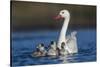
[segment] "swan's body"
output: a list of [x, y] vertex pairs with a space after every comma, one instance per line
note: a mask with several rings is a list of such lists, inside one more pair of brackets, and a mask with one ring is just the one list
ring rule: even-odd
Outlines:
[[66, 40], [67, 43], [65, 44], [67, 45], [66, 48], [67, 46], [70, 50], [69, 53], [77, 53], [78, 51], [77, 44], [77, 40], [76, 36], [77, 32], [75, 31], [70, 33], [72, 34], [68, 36], [70, 37], [67, 37]]
[[39, 44], [37, 47], [37, 50], [35, 52], [34, 51], [32, 55], [33, 57], [46, 56], [47, 51], [46, 50], [43, 44]]
[[56, 42], [52, 41], [50, 45], [49, 50], [48, 49], [47, 55], [51, 56], [58, 55], [58, 53], [56, 49], [57, 45], [56, 46]]
[[59, 52], [60, 55], [64, 56], [68, 54], [69, 54], [65, 47], [65, 42], [62, 42], [60, 51]]
[[59, 16], [65, 19], [64, 20], [64, 21], [60, 34], [58, 41], [58, 45], [57, 43], [59, 49], [61, 49], [61, 43], [63, 42], [67, 45], [65, 47], [68, 52], [71, 53], [77, 53], [78, 51], [77, 47], [77, 43], [76, 34], [75, 33], [77, 32], [72, 32], [70, 36], [71, 37], [66, 38], [66, 33], [70, 19], [70, 14], [68, 10], [61, 10], [58, 17], [56, 18], [59, 18]]

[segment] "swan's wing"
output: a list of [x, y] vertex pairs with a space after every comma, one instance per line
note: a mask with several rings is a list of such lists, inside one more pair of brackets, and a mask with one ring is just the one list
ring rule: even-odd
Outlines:
[[71, 38], [70, 34], [69, 36], [68, 34], [66, 37], [66, 42]]
[[67, 42], [73, 39], [76, 40], [78, 39], [76, 37], [77, 31], [73, 31], [72, 33], [71, 31], [71, 34], [66, 36], [66, 42]]
[[[78, 51], [77, 44], [77, 40], [76, 35], [75, 37], [76, 33], [77, 32], [72, 32], [70, 36], [68, 35], [66, 38], [66, 43], [67, 47], [66, 45], [67, 48], [65, 49], [69, 49], [70, 52], [68, 53], [77, 53]], [[73, 34], [75, 33], [75, 35]]]
[[73, 31], [72, 33], [71, 31], [71, 36], [74, 37], [76, 37], [77, 31]]
[[71, 53], [77, 53], [78, 50], [77, 45], [77, 41], [75, 40], [69, 40], [69, 42], [67, 42], [67, 47], [70, 49]]

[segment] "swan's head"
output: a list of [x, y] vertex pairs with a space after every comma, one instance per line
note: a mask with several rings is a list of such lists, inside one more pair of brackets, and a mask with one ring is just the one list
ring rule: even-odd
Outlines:
[[56, 49], [56, 42], [55, 41], [51, 41], [50, 47], [54, 49]]
[[62, 42], [61, 44], [61, 48], [64, 48], [65, 46], [65, 42]]
[[69, 19], [70, 18], [70, 14], [68, 10], [61, 10], [59, 14], [56, 18], [57, 19], [64, 18], [68, 18]]

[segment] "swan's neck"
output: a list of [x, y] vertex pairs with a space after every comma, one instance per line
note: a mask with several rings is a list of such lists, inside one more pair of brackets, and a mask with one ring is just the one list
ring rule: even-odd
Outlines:
[[60, 37], [65, 37], [66, 36], [66, 32], [68, 27], [69, 21], [69, 17], [68, 20], [66, 17], [65, 19], [60, 33]]
[[61, 45], [62, 42], [66, 42], [66, 33], [68, 26], [70, 18], [69, 16], [69, 18], [65, 18], [62, 28], [60, 34], [58, 42], [58, 45]]

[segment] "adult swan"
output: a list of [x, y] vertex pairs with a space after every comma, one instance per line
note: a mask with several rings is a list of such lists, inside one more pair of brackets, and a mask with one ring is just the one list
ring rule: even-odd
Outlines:
[[70, 14], [68, 10], [61, 10], [59, 14], [55, 19], [57, 19], [64, 18], [64, 22], [61, 30], [60, 33], [57, 45], [58, 48], [61, 49], [61, 46], [62, 42], [65, 43], [65, 49], [70, 53], [77, 53], [78, 51], [77, 44], [77, 40], [76, 36], [77, 32], [76, 31], [72, 32], [71, 33], [70, 35], [66, 36], [66, 33], [70, 19]]

